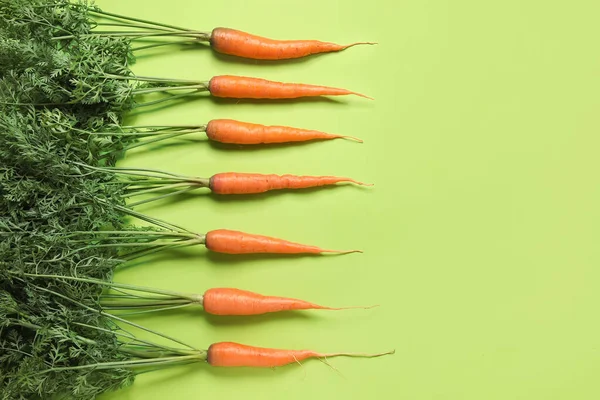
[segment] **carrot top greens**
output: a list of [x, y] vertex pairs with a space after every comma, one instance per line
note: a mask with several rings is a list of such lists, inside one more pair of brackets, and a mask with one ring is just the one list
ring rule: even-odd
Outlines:
[[[106, 310], [123, 308], [119, 301], [149, 310], [165, 304], [174, 308], [189, 303], [185, 295], [155, 291], [147, 293], [111, 283], [115, 269], [127, 261], [160, 251], [204, 243], [209, 250], [240, 255], [239, 244], [250, 238], [254, 246], [245, 252], [316, 252], [331, 251], [258, 235], [250, 235], [235, 231], [219, 230], [202, 235], [136, 212], [130, 207], [207, 186], [217, 193], [214, 185], [228, 177], [243, 181], [244, 176], [221, 174], [211, 179], [189, 177], [157, 171], [114, 167], [124, 151], [166, 139], [208, 130], [206, 126], [123, 126], [125, 113], [137, 107], [152, 106], [209, 91], [215, 96], [240, 97], [231, 91], [233, 82], [257, 82], [254, 78], [224, 76], [210, 82], [134, 76], [129, 67], [135, 61], [131, 40], [154, 42], [157, 38], [172, 37], [171, 41], [138, 46], [138, 50], [174, 42], [207, 40], [209, 34], [107, 13], [85, 0], [4, 0], [0, 2], [0, 392], [2, 399], [92, 399], [103, 393], [131, 384], [137, 373], [180, 364], [210, 360], [206, 352], [106, 312]], [[272, 88], [285, 84], [264, 81], [261, 97], [273, 98]], [[141, 339], [126, 329], [130, 326], [155, 339]], [[128, 32], [102, 33], [101, 26], [113, 26]], [[120, 293], [111, 297], [102, 291], [107, 286]], [[127, 219], [136, 218], [148, 226], [133, 226]], [[215, 91], [215, 81], [227, 90], [226, 94]], [[340, 89], [323, 88], [338, 94], [350, 94]], [[244, 184], [245, 193], [259, 193], [255, 190]], [[102, 304], [109, 297], [111, 304]]]
[[[98, 286], [82, 283], [67, 285], [54, 281], [35, 281], [23, 274], [49, 272], [70, 276], [84, 276], [110, 281], [114, 268], [122, 262], [115, 247], [88, 249], [69, 255], [75, 245], [64, 237], [64, 232], [85, 230], [120, 229], [125, 225], [124, 214], [115, 207], [123, 204], [121, 197], [110, 189], [110, 175], [98, 173], [83, 179], [77, 162], [99, 166], [114, 166], [120, 150], [136, 141], [132, 137], [93, 135], [97, 131], [115, 131], [122, 122], [123, 113], [132, 106], [129, 81], [107, 79], [106, 74], [130, 75], [131, 49], [127, 39], [95, 37], [57, 42], [50, 40], [57, 34], [87, 34], [92, 27], [87, 4], [76, 4], [63, 0], [10, 0], [0, 2], [0, 391], [5, 399], [46, 399], [59, 398], [92, 399], [98, 394], [130, 384], [135, 373], [124, 366], [128, 362], [161, 350], [158, 346], [138, 341], [115, 324], [116, 320], [96, 310], [101, 291]], [[73, 367], [113, 362], [111, 369]]]

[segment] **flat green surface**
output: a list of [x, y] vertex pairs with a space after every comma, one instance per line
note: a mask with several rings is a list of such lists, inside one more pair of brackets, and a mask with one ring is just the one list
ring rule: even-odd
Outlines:
[[216, 74], [234, 74], [343, 87], [373, 95], [375, 102], [359, 98], [278, 103], [220, 102], [205, 98], [134, 118], [137, 124], [197, 124], [217, 117], [311, 128], [363, 137], [366, 144], [336, 141], [258, 149], [219, 148], [204, 141], [152, 148], [129, 155], [121, 165], [158, 168], [201, 177], [224, 171], [345, 175], [377, 184], [371, 190], [349, 186], [299, 193], [284, 193], [223, 201], [206, 194], [140, 208], [144, 212], [201, 232], [217, 228], [239, 229], [332, 248], [362, 248], [366, 253], [335, 257], [279, 258], [239, 258], [214, 256], [199, 248], [182, 255], [170, 255], [117, 273], [117, 281], [197, 293], [211, 287], [227, 286], [304, 299], [332, 306], [382, 304], [378, 309], [336, 312], [318, 311], [249, 318], [208, 318], [199, 310], [135, 320], [203, 348], [216, 341], [235, 341], [268, 347], [307, 348], [323, 351], [380, 351], [396, 348], [396, 355], [372, 360], [331, 359], [340, 374], [318, 361], [272, 370], [220, 369], [198, 364], [141, 376], [131, 388], [103, 399], [371, 399], [600, 399], [600, 324], [597, 316], [600, 303], [600, 187], [598, 183], [600, 60], [598, 49], [600, 4], [596, 1], [412, 1], [252, 0], [202, 1], [184, 0], [102, 0], [97, 3], [106, 10], [206, 30], [223, 25], [277, 38], [315, 38], [343, 43], [364, 40], [379, 41], [379, 46], [354, 48], [345, 52], [286, 63], [257, 63], [218, 56], [208, 49], [150, 52], [133, 68], [137, 74], [205, 80]]

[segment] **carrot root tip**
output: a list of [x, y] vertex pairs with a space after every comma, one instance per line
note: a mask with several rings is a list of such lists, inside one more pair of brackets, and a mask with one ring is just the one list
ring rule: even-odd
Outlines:
[[374, 98], [357, 92], [350, 92], [350, 93], [355, 95], [361, 97], [371, 100], [375, 100]]
[[370, 358], [380, 357], [382, 356], [395, 354], [395, 349], [386, 352], [376, 353], [342, 353], [344, 352], [336, 353], [323, 353], [317, 354], [317, 357], [324, 357], [322, 358], [341, 356], [351, 357]]
[[345, 46], [344, 45], [344, 50], [354, 46], [361, 45], [376, 45], [379, 43], [375, 42], [354, 42], [356, 43], [349, 44]]
[[358, 185], [363, 186], [371, 187], [375, 185], [371, 183], [368, 183], [357, 181], [352, 180], [351, 182]]
[[361, 139], [353, 136], [349, 136], [345, 135], [343, 136], [339, 136], [339, 138], [347, 139], [358, 142], [359, 143], [363, 143], [365, 142]]
[[370, 309], [375, 308], [381, 306], [379, 305], [371, 305], [369, 306], [351, 306], [332, 308], [334, 307], [327, 307], [324, 309], [333, 310], [341, 310], [360, 309]]
[[321, 250], [321, 252], [326, 253], [332, 253], [340, 255], [348, 254], [353, 253], [363, 253], [363, 250], [359, 250], [355, 249], [356, 250]]

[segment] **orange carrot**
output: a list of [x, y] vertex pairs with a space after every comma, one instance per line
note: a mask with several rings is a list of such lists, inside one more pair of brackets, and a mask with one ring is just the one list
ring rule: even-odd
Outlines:
[[282, 143], [308, 141], [310, 140], [323, 139], [348, 138], [362, 143], [362, 140], [354, 137], [333, 134], [312, 130], [303, 129], [284, 126], [268, 126], [239, 121], [228, 119], [216, 119], [210, 121], [207, 125], [205, 131], [209, 139], [220, 143], [239, 144], [245, 145], [252, 144]]
[[258, 367], [271, 368], [283, 366], [288, 364], [297, 363], [310, 358], [326, 358], [339, 356], [358, 357], [364, 357], [369, 358], [382, 356], [395, 353], [394, 350], [387, 352], [370, 354], [362, 353], [321, 353], [309, 350], [289, 350], [265, 348], [250, 346], [232, 342], [219, 342], [211, 345], [207, 352], [207, 361], [211, 366], [222, 367]]
[[214, 97], [233, 98], [258, 99], [291, 99], [303, 97], [331, 96], [348, 95], [353, 94], [365, 98], [372, 99], [371, 97], [344, 89], [296, 83], [285, 83], [256, 78], [240, 76], [223, 75], [213, 77], [208, 84], [208, 90]]
[[297, 299], [273, 296], [266, 296], [253, 292], [232, 288], [213, 288], [206, 291], [203, 296], [202, 304], [206, 312], [213, 315], [234, 316], [257, 315], [275, 312], [294, 310], [321, 309], [324, 310], [340, 310], [358, 308], [372, 308], [370, 307], [342, 307], [336, 308], [323, 306]]
[[332, 176], [307, 176], [264, 174], [227, 172], [213, 175], [210, 179], [209, 186], [213, 193], [222, 195], [231, 194], [251, 194], [262, 193], [273, 190], [288, 189], [299, 189], [332, 185], [342, 182], [350, 182], [358, 185], [369, 186], [371, 185], [348, 178]]
[[262, 60], [278, 60], [298, 58], [320, 53], [337, 52], [356, 45], [367, 44], [376, 44], [369, 42], [359, 42], [346, 45], [342, 45], [314, 40], [275, 40], [232, 29], [220, 27], [213, 29], [210, 38], [211, 48], [220, 53], [246, 58]]
[[246, 233], [238, 231], [223, 229], [219, 229], [208, 232], [205, 236], [204, 243], [209, 250], [220, 253], [231, 254], [262, 254], [266, 253], [279, 254], [308, 254], [331, 253], [345, 254], [363, 251], [357, 250], [341, 251], [324, 249], [314, 246], [301, 244], [267, 236]]

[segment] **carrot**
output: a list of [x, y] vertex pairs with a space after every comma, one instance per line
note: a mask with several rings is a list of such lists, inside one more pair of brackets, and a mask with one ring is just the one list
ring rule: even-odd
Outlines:
[[234, 316], [257, 315], [275, 312], [294, 310], [321, 309], [324, 310], [340, 310], [358, 308], [372, 308], [370, 307], [342, 307], [336, 308], [323, 306], [297, 299], [273, 296], [266, 296], [249, 291], [232, 288], [213, 288], [206, 291], [203, 296], [202, 304], [206, 312], [213, 315]]
[[370, 354], [364, 353], [321, 353], [310, 350], [289, 350], [265, 348], [250, 346], [232, 342], [221, 342], [210, 345], [207, 353], [207, 357], [206, 361], [212, 366], [219, 367], [257, 367], [272, 368], [282, 366], [293, 363], [297, 363], [310, 358], [325, 358], [341, 356], [370, 358], [382, 356], [390, 354], [394, 354], [394, 350], [387, 352]]
[[294, 83], [285, 83], [250, 77], [225, 75], [212, 77], [208, 84], [208, 90], [214, 97], [231, 98], [260, 99], [291, 99], [303, 97], [331, 96], [348, 95], [352, 94], [373, 100], [372, 98], [362, 94], [343, 89], [323, 86]]
[[184, 306], [197, 305], [202, 306], [207, 314], [225, 316], [241, 316], [258, 315], [283, 311], [304, 310], [314, 309], [323, 310], [371, 309], [378, 306], [360, 306], [334, 307], [324, 306], [293, 298], [274, 296], [266, 296], [250, 291], [233, 288], [214, 288], [206, 290], [204, 294], [186, 293], [128, 284], [123, 284], [94, 279], [60, 275], [28, 274], [27, 277], [57, 279], [94, 284], [113, 289], [118, 292], [100, 296], [100, 302], [104, 310], [123, 310], [132, 309], [152, 311], [163, 311]]
[[263, 144], [276, 143], [297, 142], [322, 139], [348, 138], [362, 143], [362, 140], [355, 137], [332, 134], [318, 131], [282, 126], [268, 126], [239, 121], [228, 119], [216, 119], [210, 121], [207, 125], [205, 131], [209, 139], [221, 143], [249, 145], [250, 144]]
[[343, 50], [356, 45], [367, 44], [376, 44], [371, 42], [358, 42], [347, 45], [342, 45], [314, 40], [275, 40], [251, 34], [241, 31], [233, 29], [219, 27], [212, 30], [210, 38], [211, 47], [216, 51], [220, 53], [246, 58], [262, 60], [278, 60], [299, 58], [319, 53], [336, 52]]
[[267, 236], [246, 233], [238, 231], [223, 229], [219, 229], [208, 232], [205, 236], [204, 241], [205, 246], [210, 250], [215, 252], [229, 254], [262, 254], [266, 253], [279, 254], [308, 254], [331, 253], [345, 254], [357, 252], [362, 253], [362, 251], [358, 250], [341, 251], [324, 249], [314, 246], [301, 244]]
[[233, 194], [251, 194], [262, 193], [273, 190], [288, 189], [299, 189], [332, 185], [342, 182], [348, 182], [365, 186], [371, 186], [371, 185], [348, 178], [344, 177], [328, 176], [307, 176], [285, 175], [227, 172], [213, 175], [209, 181], [209, 186], [213, 193], [222, 195]]

